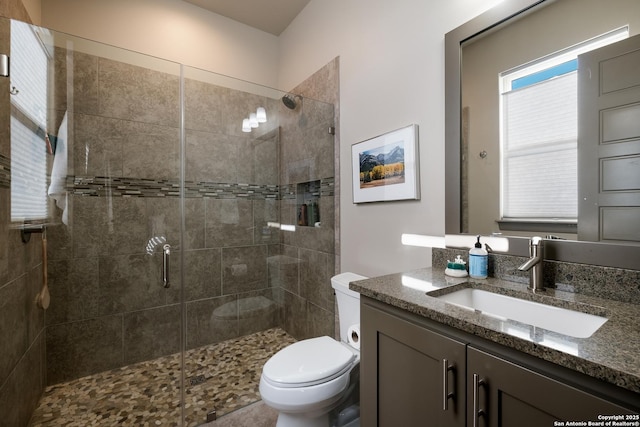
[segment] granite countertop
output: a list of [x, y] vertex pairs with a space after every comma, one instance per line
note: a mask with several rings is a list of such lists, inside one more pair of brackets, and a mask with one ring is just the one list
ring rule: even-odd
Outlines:
[[[409, 272], [393, 274], [349, 283], [350, 288], [365, 296], [455, 328], [613, 384], [640, 394], [640, 309], [640, 305], [622, 302], [551, 289], [534, 294], [523, 284], [492, 278], [481, 280], [466, 278], [455, 278], [444, 275], [443, 271], [427, 268]], [[439, 300], [435, 297], [465, 287], [472, 287], [607, 317], [608, 321], [588, 338], [577, 338], [545, 330], [510, 320], [504, 320], [479, 313]]]

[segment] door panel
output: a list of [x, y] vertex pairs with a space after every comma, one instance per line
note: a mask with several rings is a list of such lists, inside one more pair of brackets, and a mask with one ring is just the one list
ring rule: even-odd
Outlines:
[[578, 154], [579, 173], [578, 182], [579, 204], [578, 235], [579, 240], [614, 242], [620, 241], [640, 243], [640, 153], [640, 72], [640, 35], [616, 43], [579, 56], [578, 83], [579, 87]]

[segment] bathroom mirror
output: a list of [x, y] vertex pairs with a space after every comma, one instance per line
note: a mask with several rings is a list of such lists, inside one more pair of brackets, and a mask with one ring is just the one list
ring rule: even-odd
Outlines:
[[[468, 111], [464, 111], [462, 101], [467, 93], [462, 85], [465, 49], [477, 42], [491, 38], [515, 22], [520, 22], [554, 6], [565, 6], [572, 2], [579, 3], [579, 9], [563, 31], [573, 26], [580, 27], [578, 15], [593, 13], [591, 6], [607, 6], [608, 2], [600, 0], [585, 0], [577, 2], [566, 0], [506, 0], [495, 7], [450, 32], [445, 36], [446, 110], [445, 134], [446, 138], [446, 215], [445, 226], [447, 235], [464, 232], [471, 234], [489, 234], [495, 230], [480, 229], [475, 230], [467, 226], [473, 222], [467, 215], [464, 208], [468, 201], [462, 195], [468, 180], [480, 181], [481, 178], [466, 175], [473, 168], [461, 167], [463, 150], [461, 146], [469, 124]], [[548, 241], [546, 253], [547, 258], [556, 260], [635, 269], [640, 268], [640, 245], [621, 242], [610, 243], [577, 241], [574, 233], [565, 234], [552, 232], [568, 239]], [[551, 234], [544, 229], [534, 229], [528, 232], [514, 232], [499, 230], [510, 241], [509, 254], [527, 256], [527, 236]], [[482, 158], [482, 153], [490, 160], [500, 154], [491, 150], [476, 152], [471, 151], [468, 155]], [[495, 61], [496, 49], [491, 49], [484, 52], [476, 52], [475, 56], [486, 57], [488, 61]], [[621, 6], [638, 8], [637, 1], [620, 1]], [[493, 187], [489, 185], [491, 192], [499, 191], [497, 182]], [[622, 10], [629, 16], [640, 15], [635, 12]], [[630, 30], [630, 36], [638, 32], [637, 25]], [[480, 126], [474, 119], [472, 111], [471, 126]], [[500, 53], [509, 52], [509, 48], [501, 48]], [[492, 199], [499, 200], [499, 196], [494, 193]], [[549, 31], [553, 39], [557, 34]], [[519, 48], [512, 51], [519, 54]], [[535, 35], [527, 35], [532, 40]], [[499, 169], [499, 161], [495, 166]]]

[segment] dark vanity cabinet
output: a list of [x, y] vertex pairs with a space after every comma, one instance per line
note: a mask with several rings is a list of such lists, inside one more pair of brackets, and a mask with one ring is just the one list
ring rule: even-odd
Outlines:
[[631, 414], [631, 411], [583, 391], [516, 364], [469, 346], [467, 350], [467, 393], [468, 399], [467, 408], [468, 412], [467, 421], [468, 426], [496, 427], [501, 426], [535, 427], [560, 425], [567, 421], [600, 423], [599, 416]]
[[466, 348], [465, 344], [375, 308], [362, 304], [361, 312], [361, 426], [465, 426], [465, 357]]
[[[560, 426], [567, 422], [600, 422], [599, 416], [637, 414], [640, 409], [640, 401], [637, 394], [565, 369], [471, 335], [367, 298], [361, 298], [361, 423], [362, 427], [428, 426], [433, 427], [456, 426], [481, 427], [521, 427]], [[610, 400], [625, 403], [622, 407]]]

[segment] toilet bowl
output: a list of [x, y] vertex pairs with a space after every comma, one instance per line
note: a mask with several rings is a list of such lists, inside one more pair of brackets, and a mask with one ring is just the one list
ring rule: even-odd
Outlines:
[[348, 289], [349, 281], [366, 279], [354, 273], [343, 273], [332, 278], [332, 285], [336, 292], [338, 303], [338, 315], [341, 333], [341, 342], [325, 336], [303, 340], [290, 345], [279, 351], [265, 363], [260, 382], [260, 394], [265, 404], [279, 411], [276, 427], [291, 427], [295, 426], [322, 427], [329, 427], [329, 413], [338, 406], [352, 387], [350, 387], [351, 371], [359, 365], [360, 351], [348, 343], [346, 331], [349, 327], [359, 323], [359, 294]]

